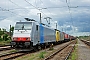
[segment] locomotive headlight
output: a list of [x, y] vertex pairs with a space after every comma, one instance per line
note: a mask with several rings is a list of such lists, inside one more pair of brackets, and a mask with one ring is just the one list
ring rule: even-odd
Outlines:
[[25, 39], [30, 41], [30, 37], [27, 38]]
[[13, 40], [17, 40], [19, 38], [14, 37]]

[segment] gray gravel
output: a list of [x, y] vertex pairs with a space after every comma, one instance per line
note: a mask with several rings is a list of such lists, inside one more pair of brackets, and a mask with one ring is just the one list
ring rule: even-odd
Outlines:
[[84, 44], [84, 43], [79, 40], [78, 41], [78, 60], [90, 60], [90, 48]]

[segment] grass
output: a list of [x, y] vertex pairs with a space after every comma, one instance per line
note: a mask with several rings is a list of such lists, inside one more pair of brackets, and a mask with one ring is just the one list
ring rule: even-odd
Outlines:
[[51, 53], [55, 51], [52, 47], [52, 49], [47, 51], [45, 50], [39, 51], [35, 53], [26, 55], [16, 59], [17, 60], [43, 60], [43, 59], [51, 54], [53, 54]]
[[[2, 54], [7, 54], [15, 52], [17, 52], [17, 50], [9, 50], [11, 51], [5, 52]], [[1, 53], [0, 55], [2, 55]]]
[[25, 56], [20, 57], [22, 58], [18, 58], [15, 60], [24, 60], [22, 59], [27, 60], [42, 60], [44, 57], [46, 53], [46, 51], [40, 51], [42, 52], [38, 52], [34, 54], [29, 54]]
[[73, 51], [71, 54], [71, 55], [68, 60], [77, 60], [78, 56], [78, 50], [77, 52], [78, 47], [77, 43], [79, 42], [77, 42]]
[[49, 50], [54, 50], [53, 46], [50, 46]]
[[16, 50], [12, 50], [8, 53], [17, 52], [19, 51]]
[[35, 54], [33, 54], [28, 56], [26, 57], [27, 56], [22, 57], [27, 60], [33, 60], [39, 55], [37, 54], [33, 55]]
[[44, 52], [40, 52], [39, 56], [40, 60], [42, 58], [44, 58], [44, 54], [46, 54], [45, 50]]
[[72, 54], [71, 60], [76, 60], [77, 58], [77, 49], [75, 48], [74, 52]]
[[0, 45], [9, 45], [11, 41], [12, 40], [9, 40], [5, 41], [0, 41]]

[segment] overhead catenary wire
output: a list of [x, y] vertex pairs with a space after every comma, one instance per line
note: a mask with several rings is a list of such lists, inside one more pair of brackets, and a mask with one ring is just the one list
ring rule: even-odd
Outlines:
[[[53, 17], [54, 17], [51, 12], [50, 12], [46, 6], [43, 2], [44, 1], [40, 0], [42, 3], [42, 5], [43, 3], [45, 7], [51, 15]], [[50, 24], [50, 20], [51, 18], [54, 22], [53, 18], [49, 17], [49, 23], [47, 24]], [[47, 22], [47, 19], [46, 20]]]
[[34, 8], [38, 10], [46, 16], [48, 16], [43, 12], [37, 7], [32, 4], [26, 0], [25, 0], [29, 5], [34, 7]]
[[7, 9], [0, 7], [2, 10], [0, 11], [7, 11], [11, 13], [15, 14], [21, 17], [24, 17], [21, 15], [19, 15], [13, 12], [8, 9]]
[[66, 1], [66, 2], [69, 12], [72, 24], [74, 26], [73, 24], [72, 15], [70, 11], [71, 11], [70, 8], [70, 7], [67, 0]]
[[[52, 16], [53, 16], [51, 12], [47, 9], [46, 5], [44, 5], [45, 7]], [[43, 5], [43, 2], [44, 1], [40, 0], [42, 3]]]
[[32, 6], [41, 12], [46, 16], [46, 14], [45, 14], [39, 9], [37, 9], [39, 8], [33, 5], [29, 2], [26, 0], [25, 0], [28, 4]]
[[32, 9], [36, 9], [34, 8], [15, 8], [13, 9], [8, 9], [11, 10], [20, 10], [23, 9], [21, 10]]
[[31, 9], [36, 9], [34, 8], [25, 8], [21, 6], [20, 6], [11, 0], [9, 0], [11, 3], [19, 7], [20, 8], [9, 9], [10, 10], [22, 9], [26, 9], [24, 10]]
[[[50, 20], [51, 19], [53, 20], [51, 21], [56, 21], [54, 20], [53, 19], [54, 18], [49, 17], [46, 17], [46, 20], [48, 24], [50, 25]], [[48, 8], [51, 8], [49, 7], [47, 8], [46, 5], [44, 5], [45, 7], [51, 15], [53, 17], [54, 17], [50, 11], [49, 12]], [[42, 3], [43, 5], [43, 2], [44, 1], [40, 0]], [[49, 19], [49, 21], [47, 21], [47, 18]], [[55, 23], [56, 25], [58, 24], [56, 23]], [[57, 27], [56, 28], [57, 30]]]
[[[66, 8], [67, 6], [63, 6], [63, 7], [47, 7], [47, 8], [44, 7], [39, 7], [39, 8], [44, 8], [44, 9], [59, 9], [59, 8]], [[35, 8], [11, 8], [11, 9], [9, 9], [9, 10], [21, 10], [22, 9], [22, 10], [26, 10], [26, 9], [35, 9]], [[71, 6], [69, 8], [84, 8], [85, 7], [86, 8], [86, 7], [90, 7], [90, 6]], [[8, 10], [8, 9], [7, 10]]]
[[[11, 3], [21, 8], [15, 8], [18, 9], [24, 9], [25, 12], [29, 11], [25, 8], [21, 6], [20, 6], [11, 0], [9, 0]], [[14, 9], [9, 9], [12, 10], [16, 10]], [[28, 11], [25, 11], [26, 10]]]
[[[13, 4], [21, 8], [8, 9], [7, 11], [12, 12], [10, 13], [17, 14], [15, 13], [10, 11], [10, 10], [21, 9], [27, 9], [20, 6], [11, 0], [7, 0], [9, 1]], [[26, 2], [30, 4], [30, 5], [34, 7], [35, 8], [30, 8], [28, 9], [33, 9], [36, 8], [34, 9], [38, 9], [41, 13], [42, 12], [46, 17], [47, 15], [41, 11], [38, 7], [36, 7], [26, 0], [25, 0]], [[3, 11], [6, 11], [4, 8]], [[20, 14], [19, 16], [21, 16]]]
[[71, 14], [69, 5], [67, 1], [67, 0], [66, 1], [67, 5], [70, 15], [72, 21], [72, 14]]
[[35, 3], [37, 7], [37, 1], [35, 0]]
[[[15, 8], [18, 9], [23, 9], [27, 10], [27, 8], [25, 8], [21, 6], [20, 6], [11, 0], [9, 0], [11, 3], [21, 8]], [[13, 10], [14, 10], [14, 9], [13, 8]]]
[[13, 0], [9, 0], [10, 2], [19, 7], [22, 7], [20, 6], [12, 1]]

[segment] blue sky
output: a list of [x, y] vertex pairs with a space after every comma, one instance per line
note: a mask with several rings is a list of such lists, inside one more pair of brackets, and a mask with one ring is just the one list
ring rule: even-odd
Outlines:
[[[71, 35], [77, 36], [84, 35], [90, 35], [90, 0], [0, 0], [0, 27], [3, 28], [7, 28], [5, 29], [9, 30], [9, 26], [10, 24], [14, 26], [16, 24], [14, 23], [18, 21], [22, 20], [20, 21], [25, 21], [24, 18], [29, 17], [27, 18], [36, 19], [34, 20], [39, 21], [39, 17], [38, 13], [41, 13], [42, 15], [42, 22], [46, 24], [47, 24], [46, 20], [43, 18], [47, 17], [51, 17], [52, 19], [50, 20], [51, 24], [50, 26], [53, 28], [57, 28], [55, 27], [56, 21], [58, 25], [58, 29], [61, 31], [63, 31]], [[68, 7], [69, 5], [69, 9]]]

